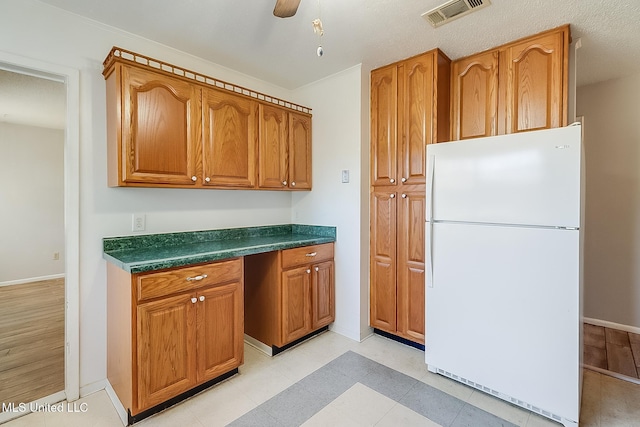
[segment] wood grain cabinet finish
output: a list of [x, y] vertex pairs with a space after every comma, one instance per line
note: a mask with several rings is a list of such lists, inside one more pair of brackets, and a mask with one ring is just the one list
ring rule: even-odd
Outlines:
[[263, 104], [259, 105], [259, 139], [258, 172], [259, 187], [269, 189], [311, 190], [311, 116], [301, 113], [287, 112], [279, 108]]
[[200, 106], [200, 89], [185, 82], [140, 68], [118, 65], [107, 80], [108, 124], [108, 152], [109, 186], [136, 184], [158, 184], [192, 186], [196, 183], [191, 179], [197, 175], [197, 157], [200, 145], [198, 130]]
[[500, 78], [504, 88], [501, 93], [502, 104], [500, 121], [505, 127], [503, 133], [513, 133], [567, 126], [567, 106], [569, 27], [561, 28], [508, 46], [500, 52], [501, 62], [500, 66], [501, 74]]
[[568, 72], [569, 26], [563, 26], [452, 62], [452, 85], [451, 138], [456, 140], [565, 126], [567, 122], [567, 86]]
[[203, 89], [203, 169], [205, 186], [251, 188], [255, 186], [255, 167], [257, 132], [256, 120], [257, 108], [257, 102], [240, 96], [221, 91], [210, 89]]
[[371, 176], [370, 299], [370, 326], [422, 344], [424, 340], [424, 285], [417, 287], [421, 276], [424, 280], [424, 249], [418, 252], [417, 247], [424, 243], [424, 218], [416, 209], [424, 200], [426, 176], [426, 148], [428, 144], [449, 140], [449, 114], [450, 61], [439, 49], [375, 70], [371, 73]]
[[270, 347], [282, 347], [319, 329], [333, 322], [335, 318], [334, 243], [324, 244], [253, 255], [245, 257], [245, 334]]
[[[238, 258], [220, 262], [153, 273], [130, 274], [108, 263], [107, 315], [107, 374], [109, 381], [125, 408], [134, 416], [210, 380], [233, 370], [243, 363], [243, 335], [244, 325], [243, 302], [243, 258]], [[176, 287], [180, 283], [184, 284], [182, 290]], [[156, 287], [162, 290], [150, 292]]]
[[108, 186], [169, 187], [192, 188], [311, 190], [311, 114], [269, 103], [244, 94], [209, 86], [199, 82], [146, 67], [115, 60], [105, 69], [107, 100]]
[[452, 125], [452, 140], [459, 140], [496, 135], [498, 126], [498, 85], [499, 53], [495, 51], [490, 51], [452, 62], [452, 87], [451, 91], [452, 107], [451, 121]]

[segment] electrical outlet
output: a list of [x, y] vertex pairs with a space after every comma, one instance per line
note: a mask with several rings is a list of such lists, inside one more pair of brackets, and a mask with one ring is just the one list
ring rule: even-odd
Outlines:
[[342, 176], [341, 174], [342, 179], [341, 183], [349, 183], [349, 170], [342, 170]]
[[134, 213], [132, 216], [132, 231], [143, 231], [145, 230], [146, 222], [146, 214]]

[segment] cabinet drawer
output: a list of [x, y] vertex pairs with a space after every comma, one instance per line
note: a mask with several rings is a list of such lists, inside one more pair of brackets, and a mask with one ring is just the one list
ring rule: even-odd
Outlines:
[[285, 269], [301, 265], [308, 264], [333, 259], [334, 254], [333, 249], [333, 243], [326, 243], [328, 244], [315, 245], [285, 250], [282, 251], [282, 268]]
[[138, 275], [136, 281], [138, 300], [150, 299], [203, 287], [241, 279], [243, 270], [242, 258], [236, 258], [215, 263], [172, 270], [156, 273]]

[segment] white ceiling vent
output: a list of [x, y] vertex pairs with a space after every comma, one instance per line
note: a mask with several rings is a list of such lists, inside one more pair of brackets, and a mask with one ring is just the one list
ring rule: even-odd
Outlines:
[[487, 6], [491, 4], [490, 0], [451, 0], [433, 9], [422, 14], [421, 16], [427, 20], [433, 27], [438, 27], [446, 23]]

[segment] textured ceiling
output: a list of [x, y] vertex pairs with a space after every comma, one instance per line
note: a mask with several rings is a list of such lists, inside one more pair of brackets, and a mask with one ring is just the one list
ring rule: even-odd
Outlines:
[[[577, 81], [579, 86], [640, 72], [640, 0], [492, 0], [490, 6], [434, 29], [421, 17], [422, 13], [441, 4], [446, 0], [320, 0], [320, 9], [317, 0], [302, 0], [297, 15], [282, 20], [271, 15], [276, 0], [41, 0], [39, 1], [155, 41], [288, 89], [294, 89], [361, 63], [367, 68], [374, 68], [439, 46], [452, 60], [570, 22], [573, 39], [582, 38], [582, 48], [578, 50]], [[0, 73], [0, 120], [57, 128], [64, 127], [64, 93], [62, 84], [30, 77]], [[326, 33], [321, 40], [325, 53], [321, 59], [315, 55], [318, 41], [310, 22], [320, 15]], [[20, 99], [15, 95], [28, 89], [30, 94]], [[49, 107], [44, 111], [35, 107]]]
[[[437, 47], [441, 48], [450, 58], [455, 59], [567, 23], [572, 24], [572, 36], [581, 38], [583, 46], [578, 55], [578, 86], [640, 72], [640, 37], [637, 32], [640, 20], [640, 0], [493, 0], [490, 6], [434, 29], [421, 17], [422, 13], [445, 2], [445, 0], [318, 0], [302, 0], [297, 14], [293, 18], [281, 19], [271, 15], [276, 0], [42, 0], [40, 1], [156, 41], [288, 89], [296, 88], [361, 63], [367, 66], [380, 66]], [[325, 32], [322, 41], [325, 54], [321, 59], [316, 56], [318, 37], [314, 34], [311, 21], [319, 16], [319, 9]]]

